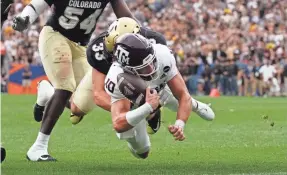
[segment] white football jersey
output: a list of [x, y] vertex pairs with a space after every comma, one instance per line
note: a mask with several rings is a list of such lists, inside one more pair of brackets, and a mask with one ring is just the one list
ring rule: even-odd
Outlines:
[[[154, 44], [153, 46], [158, 64], [159, 67], [158, 72], [158, 76], [157, 78], [152, 80], [153, 81], [146, 81], [146, 82], [152, 89], [156, 89], [159, 92], [165, 88], [167, 82], [173, 78], [178, 72], [176, 65], [175, 59], [171, 51], [167, 46], [159, 44]], [[125, 98], [125, 97], [120, 91], [118, 86], [117, 77], [119, 74], [124, 72], [124, 71], [120, 64], [116, 62], [114, 62], [110, 68], [108, 73], [105, 79], [105, 90], [111, 97], [111, 102], [113, 103], [121, 99]]]

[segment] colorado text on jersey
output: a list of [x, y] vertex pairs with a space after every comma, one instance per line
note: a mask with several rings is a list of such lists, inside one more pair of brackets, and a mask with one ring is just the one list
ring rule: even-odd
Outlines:
[[100, 8], [101, 6], [101, 2], [87, 1], [71, 0], [69, 2], [69, 6], [73, 7], [82, 8], [94, 8], [92, 9]]

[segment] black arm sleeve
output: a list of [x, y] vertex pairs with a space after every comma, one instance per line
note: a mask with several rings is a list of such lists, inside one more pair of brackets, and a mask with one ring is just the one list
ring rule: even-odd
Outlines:
[[[106, 75], [107, 74], [112, 63], [112, 58], [107, 58], [107, 56], [108, 55], [104, 54], [104, 49], [100, 48], [99, 47], [100, 44], [104, 44], [98, 40], [100, 39], [96, 39], [89, 43], [86, 53], [87, 55], [88, 62], [93, 68], [102, 73]], [[94, 46], [94, 50], [93, 48]]]
[[151, 40], [155, 40], [156, 44], [168, 45], [167, 44], [165, 37], [160, 33], [144, 27], [141, 27], [140, 32], [140, 34], [146, 38]]
[[109, 62], [105, 60], [101, 60], [101, 61], [94, 59], [96, 58], [88, 55], [87, 54], [88, 58], [88, 62], [93, 68], [102, 73], [106, 75], [108, 72], [111, 65], [111, 63], [109, 63]]

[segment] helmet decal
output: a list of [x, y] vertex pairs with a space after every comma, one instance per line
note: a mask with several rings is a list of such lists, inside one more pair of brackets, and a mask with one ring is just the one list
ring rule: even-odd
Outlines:
[[129, 56], [129, 52], [119, 45], [118, 45], [115, 52], [115, 55], [120, 63], [123, 65], [129, 65], [129, 61], [131, 59], [127, 56]]

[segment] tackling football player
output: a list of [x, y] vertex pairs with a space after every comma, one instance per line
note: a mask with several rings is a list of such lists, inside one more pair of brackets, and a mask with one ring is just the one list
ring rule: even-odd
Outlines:
[[[143, 158], [147, 158], [151, 144], [146, 129], [146, 119], [160, 106], [165, 106], [177, 112], [175, 124], [168, 127], [169, 131], [177, 140], [181, 141], [185, 139], [183, 130], [192, 110], [192, 101], [194, 101], [189, 94], [184, 81], [177, 69], [174, 56], [166, 46], [158, 44], [152, 44], [142, 36], [137, 34], [126, 34], [117, 38], [114, 50], [114, 54], [117, 60], [111, 67], [105, 79], [105, 90], [111, 97], [111, 111], [113, 126], [116, 131], [119, 138], [126, 140], [131, 151], [136, 157]], [[214, 119], [214, 114], [211, 108], [204, 107], [210, 114]], [[130, 111], [131, 106], [131, 100], [137, 108]]]
[[[114, 43], [116, 38], [126, 33], [136, 33], [140, 34], [146, 38], [153, 43], [157, 43], [161, 44], [166, 45], [166, 41], [164, 37], [159, 33], [146, 28], [142, 27], [134, 20], [130, 18], [124, 17], [119, 19], [112, 23], [107, 31], [101, 34], [90, 43], [87, 50], [88, 60], [90, 64], [93, 68], [93, 70], [88, 72], [80, 83], [75, 92], [72, 99], [71, 108], [72, 113], [70, 118], [73, 124], [80, 122], [84, 115], [91, 111], [95, 107], [95, 104], [102, 108], [110, 112], [110, 99], [109, 95], [105, 92], [104, 87], [104, 80], [108, 71], [112, 65], [113, 59], [112, 50], [113, 52]], [[48, 101], [50, 97], [53, 92], [53, 87], [46, 81], [42, 81], [39, 83], [38, 94], [38, 99], [42, 101]], [[157, 132], [160, 126], [160, 110], [156, 110], [152, 118], [148, 122], [148, 133], [153, 134]], [[211, 120], [213, 119], [208, 110], [203, 109], [204, 106], [210, 108], [206, 105], [198, 105], [198, 101], [194, 100], [193, 102], [194, 110], [198, 115], [207, 120]], [[42, 118], [42, 115], [35, 115], [35, 118]], [[41, 114], [41, 112], [37, 112], [39, 113], [34, 114]], [[95, 103], [93, 103], [93, 99]]]
[[[55, 89], [55, 91], [45, 107], [45, 111], [43, 115], [43, 119], [40, 131], [35, 142], [27, 153], [27, 158], [32, 161], [53, 161], [57, 160], [48, 154], [48, 143], [52, 130], [63, 111], [72, 94], [75, 90], [80, 81], [89, 70], [91, 69], [86, 58], [86, 46], [90, 39], [91, 35], [95, 28], [98, 20], [109, 1], [117, 17], [133, 17], [124, 0], [39, 0], [32, 0], [30, 4], [24, 8], [21, 14], [13, 19], [13, 28], [18, 31], [22, 31], [28, 28], [47, 7], [53, 6], [53, 12], [40, 34], [39, 39], [39, 50], [42, 62], [46, 73], [48, 77]], [[43, 106], [46, 104], [38, 104]]]

